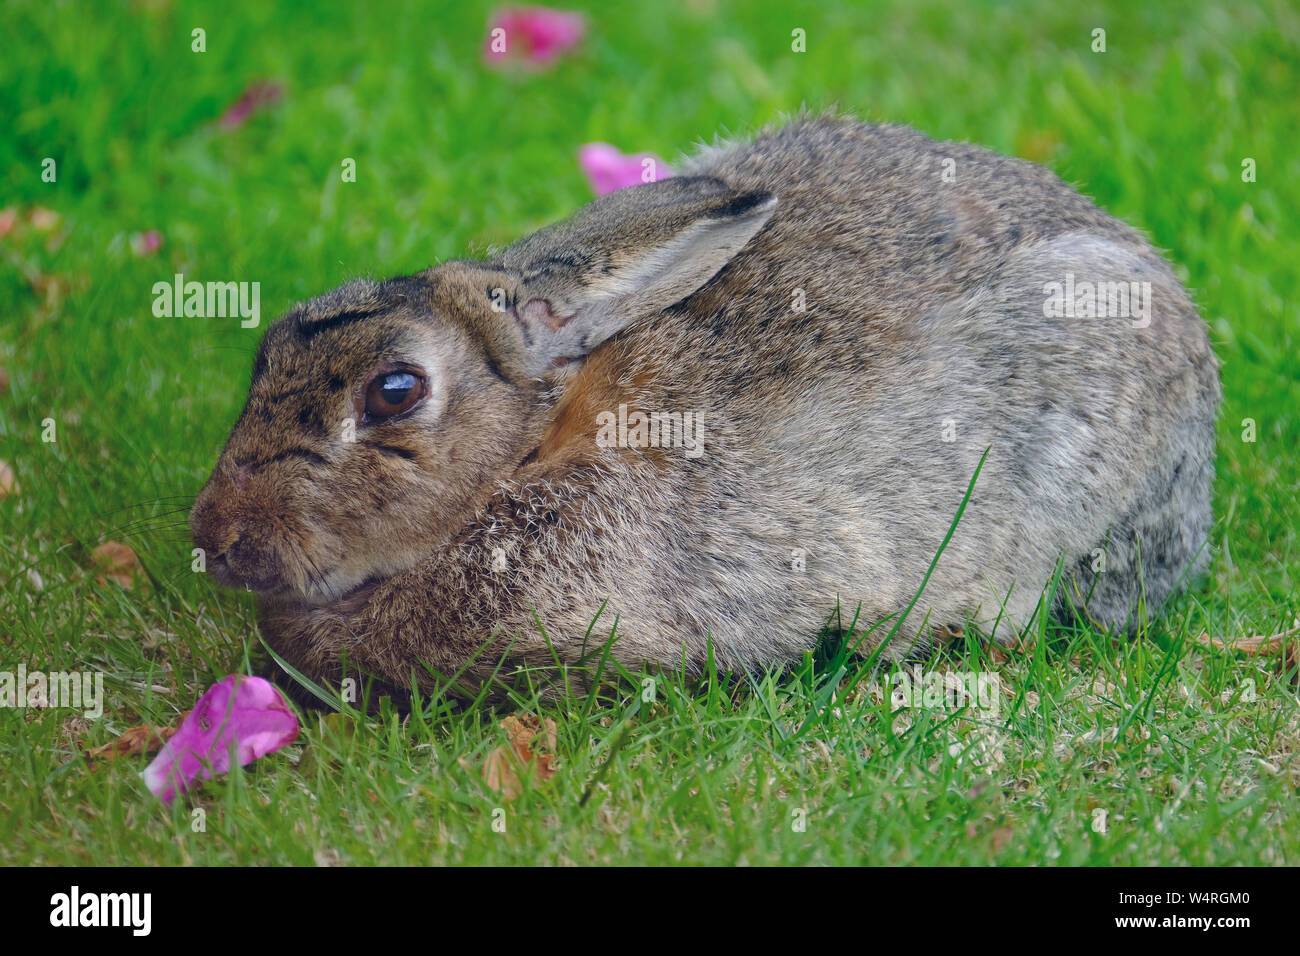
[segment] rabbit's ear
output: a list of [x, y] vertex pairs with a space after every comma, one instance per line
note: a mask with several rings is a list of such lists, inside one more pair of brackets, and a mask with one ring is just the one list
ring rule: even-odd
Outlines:
[[514, 311], [527, 352], [529, 372], [537, 374], [581, 358], [606, 339], [640, 319], [680, 302], [715, 276], [769, 220], [778, 200], [768, 193], [739, 192], [710, 177], [681, 177], [620, 190], [590, 204], [568, 221], [525, 238], [503, 254], [501, 264], [520, 273]]

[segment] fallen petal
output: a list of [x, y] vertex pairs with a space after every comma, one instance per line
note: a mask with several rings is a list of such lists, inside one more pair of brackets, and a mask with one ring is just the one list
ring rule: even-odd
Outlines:
[[283, 95], [283, 88], [279, 83], [272, 81], [256, 81], [249, 85], [237, 100], [227, 108], [218, 121], [219, 127], [229, 130], [243, 125], [253, 113], [281, 99]]
[[157, 230], [149, 230], [145, 232], [133, 234], [130, 238], [130, 243], [133, 253], [140, 258], [146, 258], [155, 255], [162, 246], [162, 234]]
[[232, 753], [241, 767], [294, 741], [298, 733], [298, 720], [277, 689], [263, 678], [231, 675], [219, 682], [207, 691], [142, 775], [148, 788], [165, 802], [170, 802], [178, 792], [186, 792], [196, 779], [207, 779], [230, 770]]
[[673, 174], [667, 164], [652, 154], [646, 153], [626, 155], [610, 144], [597, 142], [583, 145], [578, 152], [578, 163], [587, 176], [593, 190], [598, 195], [604, 195], [629, 186], [670, 178]]
[[[540, 66], [549, 65], [566, 52], [577, 46], [585, 32], [585, 21], [581, 14], [540, 7], [508, 8], [494, 14], [489, 25], [489, 38], [485, 53], [488, 62], [493, 63], [516, 59], [522, 59]], [[497, 30], [504, 31], [504, 50], [494, 43], [492, 33]]]

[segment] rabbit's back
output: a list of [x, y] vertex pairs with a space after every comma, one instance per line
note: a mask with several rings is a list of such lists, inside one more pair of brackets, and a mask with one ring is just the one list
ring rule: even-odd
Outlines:
[[[643, 406], [696, 412], [707, 450], [698, 460], [674, 458], [651, 496], [673, 522], [650, 559], [672, 579], [672, 604], [697, 608], [702, 625], [745, 660], [799, 649], [836, 606], [866, 622], [899, 614], [919, 587], [985, 449], [991, 450], [969, 506], [894, 652], [923, 637], [921, 624], [1001, 623], [1000, 637], [1027, 623], [1060, 559], [1071, 598], [1092, 593], [1091, 611], [1106, 624], [1130, 625], [1139, 590], [1139, 548], [1148, 608], [1157, 608], [1202, 549], [1207, 534], [1217, 372], [1203, 323], [1167, 264], [1141, 236], [1039, 167], [968, 146], [934, 142], [911, 130], [832, 120], [802, 120], [742, 145], [705, 151], [688, 172], [717, 177], [736, 189], [771, 191], [780, 201], [772, 221], [709, 285], [660, 320], [629, 331], [620, 358]], [[1149, 317], [1054, 315], [1049, 288], [1091, 281], [1144, 290]]]

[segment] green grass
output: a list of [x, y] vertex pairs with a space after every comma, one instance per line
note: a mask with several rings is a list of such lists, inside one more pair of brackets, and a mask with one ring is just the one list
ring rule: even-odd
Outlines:
[[[0, 14], [7, 49], [0, 61], [0, 182], [19, 223], [0, 243], [0, 362], [11, 382], [0, 396], [0, 458], [13, 466], [22, 493], [0, 500], [0, 669], [101, 669], [109, 697], [103, 720], [83, 721], [66, 711], [0, 709], [0, 863], [1025, 863], [1299, 863], [1300, 707], [1277, 662], [1198, 647], [1194, 636], [1279, 632], [1300, 613], [1295, 577], [1300, 561], [1300, 319], [1296, 209], [1300, 207], [1300, 156], [1293, 147], [1300, 16], [1288, 3], [1094, 4], [764, 3], [588, 4], [593, 31], [579, 53], [540, 75], [502, 75], [481, 65], [487, 9], [389, 0], [292, 12], [271, 4], [14, 2]], [[80, 753], [140, 722], [169, 723], [215, 680], [235, 670], [268, 670], [249, 601], [191, 573], [183, 506], [202, 484], [243, 401], [254, 347], [273, 314], [356, 275], [395, 275], [504, 242], [566, 214], [591, 197], [573, 157], [591, 139], [671, 157], [718, 132], [746, 132], [804, 104], [839, 108], [1044, 162], [1167, 248], [1210, 324], [1224, 375], [1212, 572], [1134, 641], [1042, 624], [1032, 652], [994, 662], [970, 639], [926, 668], [993, 671], [1006, 690], [998, 716], [890, 705], [881, 680], [828, 647], [793, 673], [660, 683], [652, 703], [631, 682], [596, 699], [456, 707], [437, 699], [409, 717], [307, 719], [300, 742], [165, 808], [141, 786], [142, 758], [92, 766]], [[498, 720], [512, 709], [535, 710], [557, 722], [557, 774], [508, 803], [483, 787], [478, 768], [505, 737]], [[193, 279], [260, 281], [264, 322], [153, 317], [151, 285], [179, 271]], [[88, 551], [108, 538], [132, 542], [155, 582], [132, 590], [95, 582]], [[282, 80], [285, 98], [232, 132], [213, 122], [252, 80]], [[153, 228], [165, 238], [157, 257], [133, 256], [129, 236]], [[47, 232], [28, 222], [38, 206], [59, 214]], [[207, 53], [190, 52], [192, 28], [207, 29]], [[357, 183], [339, 182], [344, 157], [357, 159]], [[807, 30], [808, 53], [790, 52], [793, 28]], [[1107, 52], [1090, 52], [1092, 28], [1107, 29]], [[40, 181], [45, 156], [58, 161], [57, 183]], [[1256, 160], [1257, 182], [1241, 181], [1242, 158]], [[56, 421], [57, 444], [40, 440], [46, 418]], [[1256, 442], [1242, 441], [1243, 419], [1255, 421]]]

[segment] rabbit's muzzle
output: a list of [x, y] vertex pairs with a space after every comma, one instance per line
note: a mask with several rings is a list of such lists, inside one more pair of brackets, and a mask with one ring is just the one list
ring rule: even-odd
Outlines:
[[303, 538], [287, 508], [266, 506], [259, 496], [245, 494], [237, 475], [234, 482], [215, 475], [198, 497], [190, 515], [191, 536], [195, 546], [202, 550], [205, 570], [222, 585], [264, 593], [301, 589], [309, 576], [309, 559], [292, 545]]
[[224, 514], [223, 510], [210, 504], [206, 508], [200, 503], [191, 513], [191, 529], [194, 545], [203, 550], [206, 571], [224, 586], [266, 592], [279, 590], [287, 584], [283, 574], [284, 564], [264, 525], [249, 519]]
[[273, 549], [258, 546], [243, 540], [237, 540], [225, 551], [216, 555], [209, 560], [207, 570], [222, 584], [231, 587], [241, 587], [251, 591], [268, 592], [280, 589], [283, 583], [277, 570], [279, 563]]

